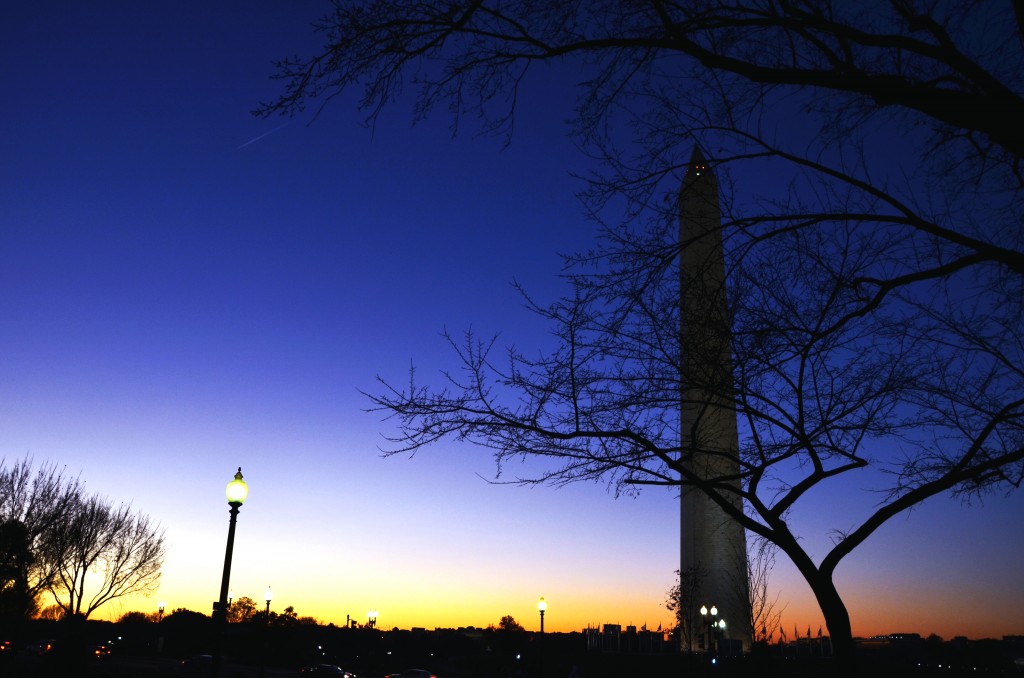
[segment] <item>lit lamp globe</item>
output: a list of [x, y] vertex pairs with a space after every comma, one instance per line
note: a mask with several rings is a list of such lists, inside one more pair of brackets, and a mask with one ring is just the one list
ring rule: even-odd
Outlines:
[[248, 490], [247, 485], [243, 478], [240, 467], [235, 475], [233, 480], [229, 482], [226, 488], [226, 494], [229, 505], [233, 507], [238, 507], [242, 505], [247, 498]]

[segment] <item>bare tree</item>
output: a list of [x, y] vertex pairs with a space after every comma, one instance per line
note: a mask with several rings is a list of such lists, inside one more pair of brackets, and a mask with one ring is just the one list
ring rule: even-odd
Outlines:
[[48, 589], [66, 614], [87, 617], [104, 603], [129, 594], [152, 592], [158, 584], [165, 551], [163, 533], [146, 515], [134, 513], [126, 503], [116, 507], [100, 497], [89, 497], [76, 502], [67, 522], [55, 531], [54, 543], [59, 562], [56, 576]]
[[[487, 130], [511, 134], [520, 83], [538, 61], [578, 59], [583, 76], [573, 131], [582, 147], [604, 163], [584, 191], [591, 212], [599, 217], [611, 198], [627, 198], [626, 224], [606, 227], [596, 249], [573, 257], [572, 292], [556, 303], [531, 305], [555, 330], [560, 346], [536, 358], [511, 349], [499, 359], [492, 340], [449, 338], [460, 363], [441, 388], [385, 385], [372, 401], [400, 424], [391, 452], [411, 452], [447, 436], [492, 448], [501, 474], [507, 461], [527, 456], [549, 459], [549, 470], [513, 481], [556, 484], [599, 479], [626, 493], [644, 485], [693, 486], [751, 532], [778, 546], [806, 579], [826, 618], [840, 673], [854, 672], [851, 620], [832, 578], [838, 563], [889, 519], [942, 492], [964, 497], [1019, 487], [1024, 477], [1024, 178], [1017, 120], [1024, 119], [1024, 10], [1003, 3], [884, 1], [875, 3], [782, 2], [486, 2], [340, 3], [319, 25], [327, 40], [322, 54], [279, 64], [286, 92], [259, 113], [291, 113], [357, 85], [371, 119], [409, 83], [418, 89], [417, 116], [446, 104], [456, 127], [469, 115]], [[694, 144], [703, 146], [727, 192], [722, 225], [730, 312], [731, 381], [696, 383], [679, 348], [679, 279], [673, 268], [689, 242], [675, 230], [675, 194]], [[863, 516], [843, 516], [831, 550], [812, 558], [787, 520], [788, 511], [812, 490], [864, 468], [877, 469], [879, 503]], [[698, 477], [688, 463], [715, 450], [680, 444], [679, 408], [720, 409], [728, 404], [741, 424], [740, 472], [725, 477]], [[731, 182], [744, 173], [772, 178], [756, 198], [740, 199]], [[687, 392], [704, 394], [704, 402], [679, 402]]]
[[780, 593], [773, 590], [770, 585], [770, 575], [774, 568], [778, 547], [767, 539], [754, 535], [749, 541], [747, 552], [748, 574], [748, 593], [751, 613], [750, 626], [752, 632], [751, 636], [755, 642], [771, 643], [781, 624], [781, 615], [785, 606], [779, 607]]
[[669, 611], [673, 612], [676, 620], [676, 632], [679, 638], [681, 650], [688, 652], [697, 651], [697, 637], [701, 632], [700, 621], [697, 617], [697, 610], [700, 603], [697, 596], [707, 575], [706, 570], [698, 566], [675, 572], [679, 577], [676, 583], [667, 593], [666, 606]]
[[53, 530], [67, 520], [69, 510], [81, 495], [81, 489], [78, 479], [67, 476], [53, 464], [43, 464], [34, 469], [32, 459], [27, 457], [8, 465], [6, 460], [0, 460], [0, 528], [6, 536], [0, 579], [0, 590], [4, 591], [12, 606], [5, 606], [12, 614], [24, 616], [34, 611], [39, 594], [48, 588], [55, 575], [58, 564], [52, 548]]

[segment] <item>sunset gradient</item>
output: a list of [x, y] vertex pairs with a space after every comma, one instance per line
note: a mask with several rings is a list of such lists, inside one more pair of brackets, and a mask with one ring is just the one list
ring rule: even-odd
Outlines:
[[[0, 9], [0, 68], [8, 97], [0, 121], [0, 457], [56, 463], [111, 500], [128, 502], [165, 526], [168, 552], [159, 588], [150, 597], [119, 600], [100, 608], [101, 618], [166, 605], [209, 613], [218, 593], [228, 522], [225, 486], [240, 466], [250, 491], [238, 517], [231, 590], [260, 602], [268, 584], [274, 591], [272, 606], [340, 625], [376, 609], [380, 628], [488, 626], [509, 613], [528, 629], [538, 628], [537, 599], [546, 597], [545, 630], [563, 633], [609, 622], [653, 629], [673, 623], [664, 603], [679, 562], [679, 494], [658, 488], [616, 499], [603, 484], [521, 488], [514, 465], [499, 477], [487, 450], [447, 442], [415, 455], [380, 456], [394, 425], [366, 409], [378, 375], [402, 385], [413, 362], [419, 379], [433, 381], [456, 360], [440, 333], [469, 329], [529, 352], [552, 341], [544, 326], [523, 307], [514, 280], [543, 302], [564, 294], [559, 253], [586, 250], [596, 233], [574, 196], [588, 163], [566, 136], [577, 74], [569, 69], [540, 69], [525, 83], [512, 144], [464, 129], [453, 139], [443, 110], [413, 127], [409, 100], [399, 101], [368, 129], [351, 96], [292, 121], [255, 119], [248, 111], [279, 92], [271, 61], [316, 47], [310, 23], [327, 10], [329, 2], [16, 2]], [[858, 636], [901, 631], [978, 638], [1024, 633], [1024, 497], [1020, 492], [968, 507], [942, 497], [892, 521], [840, 566], [837, 577]], [[843, 491], [811, 496], [791, 517], [814, 555], [824, 554], [832, 529], [845, 529], [874, 502], [852, 474]], [[787, 635], [823, 625], [810, 591], [780, 554], [773, 578]]]

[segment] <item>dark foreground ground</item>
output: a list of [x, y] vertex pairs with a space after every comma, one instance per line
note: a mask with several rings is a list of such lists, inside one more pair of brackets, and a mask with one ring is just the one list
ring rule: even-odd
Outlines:
[[[521, 661], [495, 661], [493, 657], [468, 657], [434, 658], [432, 662], [413, 665], [400, 664], [384, 670], [355, 666], [345, 667], [361, 678], [383, 678], [387, 673], [412, 668], [428, 668], [439, 678], [570, 678], [653, 677], [672, 676], [702, 678], [810, 678], [835, 676], [837, 671], [830, 661], [821, 659], [757, 660], [744, 659], [711, 667], [702, 661], [690, 661], [680, 656], [619, 655], [584, 654], [578, 657], [551, 659], [546, 666], [529, 666]], [[69, 665], [56, 662], [42, 662], [34, 657], [21, 657], [0, 666], [0, 678], [61, 678], [74, 676], [84, 678], [186, 678], [210, 676], [209, 664], [191, 665], [186, 661], [170, 658], [112, 656], [101, 660]], [[1023, 677], [1024, 668], [1011, 662], [996, 666], [979, 667], [959, 666], [925, 666], [860, 659], [858, 675], [867, 678], [909, 677], [984, 678], [991, 676]], [[225, 664], [222, 678], [291, 678], [300, 676], [317, 678], [317, 674], [303, 674], [300, 667], [263, 666], [258, 663], [234, 660]]]
[[[75, 626], [36, 623], [5, 635], [13, 639], [8, 649], [0, 652], [0, 678], [186, 678], [211, 676], [211, 655], [220, 650], [225, 658], [221, 678], [321, 678], [324, 673], [301, 673], [301, 667], [322, 663], [338, 665], [362, 678], [376, 678], [413, 668], [427, 669], [439, 678], [662, 678], [827, 678], [838, 674], [824, 643], [810, 642], [799, 645], [760, 647], [750, 654], [719, 660], [713, 666], [706, 655], [688, 655], [677, 652], [671, 637], [660, 643], [631, 642], [626, 636], [611, 643], [594, 644], [594, 638], [582, 633], [542, 634], [481, 629], [390, 631], [313, 625], [279, 629], [234, 623], [222, 633], [198, 615], [192, 624], [149, 623], [133, 624], [88, 623]], [[944, 641], [905, 636], [865, 644], [859, 649], [856, 675], [860, 678], [908, 677], [983, 678], [1002, 676], [1024, 678], [1024, 636], [990, 641]]]

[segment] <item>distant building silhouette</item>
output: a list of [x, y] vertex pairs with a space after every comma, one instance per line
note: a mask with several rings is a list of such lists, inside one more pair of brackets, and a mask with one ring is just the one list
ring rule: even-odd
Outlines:
[[654, 631], [643, 628], [639, 630], [633, 625], [627, 626], [624, 632], [620, 624], [604, 624], [601, 628], [593, 627], [587, 627], [583, 632], [587, 650], [594, 652], [655, 654], [674, 653], [676, 648], [671, 640], [671, 634], [660, 630]]
[[[703, 480], [739, 476], [737, 418], [730, 396], [732, 389], [731, 318], [728, 306], [718, 182], [699, 149], [695, 148], [680, 191], [679, 206], [680, 240], [683, 246], [680, 262], [681, 301], [681, 441], [689, 470]], [[681, 493], [681, 576], [690, 579], [682, 600], [684, 621], [681, 638], [685, 650], [705, 649], [717, 638], [738, 641], [748, 650], [752, 640], [744, 529], [699, 489], [684, 486]], [[710, 615], [699, 615], [700, 606], [717, 607], [717, 621], [725, 621], [726, 628], [710, 631]], [[736, 508], [742, 508], [739, 497], [732, 499]]]

